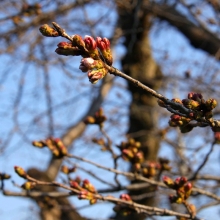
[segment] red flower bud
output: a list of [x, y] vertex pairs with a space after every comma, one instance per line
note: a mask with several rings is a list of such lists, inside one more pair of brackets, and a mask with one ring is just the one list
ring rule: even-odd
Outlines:
[[93, 37], [92, 37], [88, 35], [86, 35], [84, 39], [86, 49], [90, 51], [93, 50], [95, 50], [97, 45], [96, 46], [96, 42]]
[[121, 194], [120, 197], [120, 199], [127, 201], [132, 201], [131, 197], [127, 194]]
[[97, 37], [96, 40], [97, 46], [101, 51], [105, 50], [109, 50], [110, 48], [110, 42], [107, 38], [103, 38], [103, 40], [101, 37]]

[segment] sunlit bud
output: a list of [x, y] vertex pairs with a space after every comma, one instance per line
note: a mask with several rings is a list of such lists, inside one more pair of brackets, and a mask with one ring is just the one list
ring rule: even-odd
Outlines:
[[216, 144], [220, 144], [220, 132], [214, 132], [214, 136], [215, 142]]
[[78, 182], [71, 180], [69, 182], [70, 187], [71, 187], [78, 190], [82, 190], [82, 188], [79, 184]]
[[79, 69], [83, 72], [87, 72], [94, 67], [93, 66], [93, 65], [95, 61], [93, 60], [95, 59], [89, 58], [83, 58], [80, 63]]
[[121, 194], [120, 197], [120, 199], [127, 201], [132, 201], [131, 197], [127, 194]]
[[55, 29], [51, 27], [47, 24], [42, 25], [39, 29], [39, 30], [43, 36], [50, 37], [58, 37], [59, 35], [59, 34]]
[[60, 151], [59, 150], [54, 148], [54, 149], [51, 150], [51, 151], [53, 155], [53, 156], [59, 158], [57, 157], [61, 157]]
[[154, 177], [155, 176], [157, 172], [154, 166], [149, 166], [148, 171], [148, 176], [150, 177]]
[[72, 38], [72, 45], [77, 47], [82, 50], [86, 49], [85, 48], [85, 43], [80, 35], [73, 35]]
[[202, 94], [198, 93], [197, 93], [192, 92], [188, 93], [188, 99], [191, 99], [196, 101], [201, 102], [202, 98], [203, 98]]
[[169, 188], [173, 189], [174, 187], [174, 182], [171, 178], [167, 176], [163, 176], [162, 181], [163, 179], [163, 181]]
[[179, 104], [182, 104], [182, 101], [180, 99], [176, 98], [175, 98], [170, 101], [172, 101]]
[[106, 38], [97, 37], [96, 40], [97, 46], [101, 51], [105, 50], [109, 50], [110, 48], [110, 41]]
[[182, 101], [183, 105], [189, 109], [196, 110], [199, 108], [200, 104], [199, 102], [191, 99], [183, 99]]
[[56, 46], [58, 46], [58, 47], [55, 51], [57, 54], [62, 55], [69, 56], [69, 55], [73, 56], [77, 56], [82, 55], [82, 51], [79, 48], [68, 45], [61, 44], [61, 43], [65, 43], [67, 42], [62, 42]]
[[108, 70], [104, 68], [99, 69], [95, 70], [95, 69], [90, 71], [89, 73], [88, 71], [88, 77], [90, 82], [94, 84], [98, 82], [98, 80], [102, 79], [108, 72]]
[[93, 50], [95, 50], [97, 47], [96, 42], [93, 37], [92, 37], [88, 35], [86, 35], [84, 39], [86, 49], [90, 51]]
[[69, 168], [68, 167], [63, 165], [61, 168], [61, 171], [66, 174], [69, 174]]
[[136, 153], [135, 156], [135, 162], [140, 163], [142, 163], [144, 160], [144, 156], [142, 152], [140, 151]]
[[23, 168], [22, 168], [18, 166], [14, 166], [14, 169], [17, 174], [21, 177], [25, 179], [27, 178], [27, 175]]
[[68, 153], [67, 148], [63, 145], [61, 146], [59, 146], [59, 150], [62, 156], [66, 156]]
[[97, 60], [99, 59], [99, 52], [97, 48], [96, 41], [90, 36], [86, 35], [84, 39], [85, 44], [85, 48], [88, 50], [89, 56], [90, 57]]
[[94, 198], [89, 200], [91, 206], [92, 205], [94, 204], [98, 201], [96, 200], [98, 199]]
[[137, 141], [137, 142], [134, 143], [134, 144], [136, 148], [140, 148], [141, 147], [141, 143]]
[[79, 176], [75, 176], [77, 177], [73, 180], [79, 184], [81, 183], [81, 178]]
[[78, 194], [78, 198], [81, 199], [88, 199], [89, 192], [85, 190], [83, 190]]
[[46, 146], [46, 143], [43, 141], [33, 141], [32, 144], [34, 146], [41, 148]]
[[181, 120], [181, 116], [179, 115], [174, 114], [172, 115], [171, 116], [171, 120], [173, 121], [177, 121]]
[[87, 118], [83, 121], [87, 124], [94, 124], [95, 122], [95, 118], [91, 116], [87, 116]]
[[34, 188], [36, 185], [36, 183], [34, 182], [27, 182], [25, 183], [21, 186], [21, 187], [26, 190], [30, 190]]
[[169, 199], [171, 203], [175, 203], [179, 204], [183, 203], [184, 200], [180, 197], [172, 195], [171, 196], [170, 194]]
[[99, 37], [98, 36], [96, 40], [97, 46], [100, 50], [104, 59], [104, 60], [107, 64], [111, 66], [113, 61], [112, 54], [110, 48], [110, 42], [107, 38], [103, 38], [103, 39]]
[[135, 163], [134, 166], [133, 166], [135, 171], [137, 171], [141, 169], [141, 164], [139, 163]]
[[11, 176], [5, 173], [0, 173], [0, 180], [4, 180], [12, 178], [11, 177]]
[[209, 99], [205, 102], [205, 106], [206, 104], [207, 109], [211, 111], [212, 110], [217, 106], [217, 101], [214, 99], [211, 98]]
[[184, 187], [185, 195], [185, 199], [186, 199], [191, 195], [192, 189], [192, 184], [189, 182], [185, 184]]
[[128, 160], [129, 162], [129, 160], [134, 158], [134, 156], [133, 152], [129, 149], [123, 149], [122, 152], [122, 157], [124, 160]]
[[89, 181], [90, 180], [85, 179], [83, 182], [82, 188], [83, 186], [83, 188], [88, 190], [89, 192], [96, 193], [96, 189], [95, 188]]

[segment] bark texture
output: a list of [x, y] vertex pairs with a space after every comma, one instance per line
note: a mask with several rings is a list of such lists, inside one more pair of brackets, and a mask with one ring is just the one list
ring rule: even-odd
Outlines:
[[[152, 56], [149, 37], [149, 31], [151, 27], [151, 21], [152, 17], [149, 13], [145, 13], [143, 1], [139, 1], [134, 6], [131, 1], [126, 1], [126, 3], [118, 3], [118, 11], [119, 19], [118, 23], [125, 35], [125, 40], [124, 45], [126, 46], [127, 52], [122, 62], [124, 72], [134, 78], [140, 81], [151, 88], [156, 90], [160, 87], [162, 79], [162, 74], [160, 68]], [[157, 104], [157, 100], [150, 95], [133, 85], [129, 83], [129, 89], [132, 95], [132, 101], [130, 105], [130, 116], [129, 114], [130, 124], [128, 134], [135, 134], [135, 139], [141, 142], [143, 153], [144, 151], [145, 160], [156, 160], [158, 151], [160, 145], [160, 141], [158, 137], [156, 137], [156, 130], [158, 122]], [[133, 219], [139, 220], [147, 218], [145, 216], [137, 214], [133, 214], [126, 217], [116, 216], [116, 219], [124, 219], [128, 220]], [[155, 200], [152, 196], [147, 198], [144, 198], [139, 201], [140, 203], [153, 206], [155, 204]], [[140, 190], [135, 192], [135, 195], [141, 195], [145, 193], [154, 191], [156, 189], [151, 187], [146, 190]]]

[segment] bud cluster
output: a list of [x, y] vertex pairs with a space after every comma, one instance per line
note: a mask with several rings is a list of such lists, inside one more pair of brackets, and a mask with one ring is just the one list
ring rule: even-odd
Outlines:
[[143, 176], [148, 178], [152, 178], [154, 177], [163, 171], [169, 171], [171, 170], [171, 166], [169, 164], [169, 160], [165, 158], [159, 158], [159, 161], [157, 162], [153, 161], [149, 161], [147, 162], [141, 163], [139, 167], [134, 167], [135, 171], [139, 173]]
[[[179, 100], [181, 99], [172, 99], [172, 101], [181, 105], [193, 111], [189, 115], [189, 117], [184, 117], [177, 114], [172, 114], [169, 121], [169, 125], [173, 127], [179, 127], [182, 133], [190, 132], [193, 128], [193, 126], [189, 122], [193, 120], [195, 120], [199, 121], [202, 119], [206, 119], [207, 121], [211, 121], [212, 115], [213, 117], [212, 110], [217, 106], [217, 102], [216, 100], [211, 98], [207, 100], [204, 100], [202, 94], [198, 93], [190, 92], [188, 95], [187, 99]], [[166, 105], [160, 101], [159, 100], [159, 105], [163, 107], [166, 107]], [[178, 107], [172, 107], [172, 108], [178, 111]]]
[[76, 167], [68, 167], [64, 165], [61, 167], [61, 172], [65, 173], [63, 174], [68, 174], [72, 173], [76, 171]]
[[69, 184], [70, 186], [71, 187], [80, 191], [78, 194], [78, 198], [80, 199], [84, 199], [89, 200], [91, 205], [96, 203], [97, 201], [96, 197], [95, 196], [95, 195], [97, 192], [95, 188], [90, 182], [88, 179], [85, 179], [81, 184], [81, 180], [78, 179], [78, 181], [76, 180], [70, 180]]
[[[71, 41], [67, 42], [60, 42], [57, 46], [58, 48], [54, 51], [58, 54], [68, 56], [68, 55], [75, 56], [82, 56], [83, 58], [81, 61], [79, 69], [83, 72], [88, 72], [88, 77], [90, 82], [94, 84], [98, 82], [101, 79], [108, 73], [108, 69], [106, 68], [106, 64], [110, 66], [112, 65], [113, 61], [112, 53], [110, 47], [110, 41], [106, 38], [97, 37], [96, 40], [92, 37], [87, 35], [83, 38], [79, 35], [73, 35]], [[47, 37], [56, 37], [60, 34], [53, 28], [46, 24], [43, 24], [39, 29], [42, 34]]]
[[[134, 209], [129, 208], [127, 205], [121, 204], [117, 204], [113, 209], [115, 212], [123, 216], [127, 216], [131, 214], [133, 210]], [[127, 194], [122, 194], [121, 196], [120, 194], [120, 199], [127, 201], [133, 202], [132, 201], [131, 197]]]
[[192, 190], [192, 184], [189, 182], [188, 181], [186, 177], [179, 177], [175, 179], [175, 181], [168, 177], [169, 176], [164, 176], [163, 178], [163, 182], [170, 188], [176, 191], [176, 195], [170, 195], [170, 201], [171, 203], [175, 203], [179, 204], [183, 203], [188, 199], [191, 194]]
[[59, 138], [50, 137], [45, 140], [35, 141], [32, 142], [32, 145], [40, 148], [44, 147], [48, 147], [54, 156], [54, 157], [58, 158], [62, 158], [62, 157], [67, 155], [67, 149], [63, 143]]
[[38, 3], [32, 5], [30, 4], [24, 3], [22, 6], [21, 14], [28, 17], [30, 16], [37, 15], [41, 14], [41, 5]]
[[140, 149], [141, 145], [140, 142], [137, 142], [133, 139], [129, 139], [128, 142], [123, 142], [117, 147], [119, 148], [121, 152], [121, 156], [125, 161], [129, 161], [132, 165], [136, 167], [140, 167], [140, 164], [144, 161], [144, 157], [143, 153]]
[[104, 112], [102, 108], [100, 108], [95, 114], [94, 116], [89, 116], [83, 121], [87, 124], [96, 124], [102, 127], [105, 120], [107, 119], [105, 115], [104, 116]]

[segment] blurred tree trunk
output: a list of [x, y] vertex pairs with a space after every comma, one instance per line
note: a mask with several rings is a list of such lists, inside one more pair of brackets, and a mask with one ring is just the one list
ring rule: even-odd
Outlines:
[[[149, 37], [149, 33], [151, 26], [151, 15], [144, 12], [142, 2], [144, 1], [139, 1], [133, 6], [131, 1], [117, 2], [119, 19], [118, 23], [122, 31], [125, 36], [125, 40], [124, 44], [127, 50], [126, 54], [122, 62], [123, 68], [123, 72], [140, 81], [151, 88], [156, 90], [160, 87], [162, 79], [162, 74], [160, 68], [155, 61], [152, 56]], [[160, 141], [155, 132], [158, 123], [157, 104], [157, 100], [149, 94], [145, 93], [140, 89], [129, 83], [129, 89], [132, 95], [132, 101], [130, 105], [130, 127], [128, 131], [129, 134], [135, 134], [135, 139], [141, 142], [143, 153], [144, 151], [145, 160], [156, 160], [158, 151], [160, 145]], [[138, 220], [145, 219], [145, 216], [136, 214], [125, 217], [117, 216], [117, 219], [133, 219]], [[139, 201], [140, 203], [152, 206], [155, 206], [155, 200], [152, 196]], [[139, 195], [156, 190], [153, 187], [143, 191], [135, 191], [136, 195]], [[137, 135], [139, 131], [141, 135]]]

